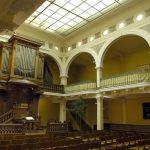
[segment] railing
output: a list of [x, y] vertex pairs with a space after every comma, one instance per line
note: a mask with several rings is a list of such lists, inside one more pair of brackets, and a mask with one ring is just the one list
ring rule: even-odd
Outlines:
[[135, 132], [139, 132], [137, 133], [143, 132], [148, 133], [149, 132], [150, 134], [150, 126], [148, 125], [141, 125], [127, 124], [106, 124], [104, 125], [105, 129], [110, 130], [120, 131]]
[[96, 90], [96, 81], [83, 81], [85, 82], [80, 82], [75, 84], [71, 84], [64, 87], [64, 89], [65, 93], [76, 92], [85, 91]]
[[134, 84], [145, 82], [149, 82], [150, 80], [150, 70], [146, 70], [142, 71], [136, 70], [138, 71], [129, 72], [116, 75], [102, 78], [101, 82], [100, 83], [100, 88], [109, 88], [107, 87], [111, 88], [110, 87], [122, 86]]
[[60, 132], [68, 132], [68, 123], [48, 123], [47, 126], [47, 133], [51, 133]]
[[24, 124], [0, 124], [0, 134], [25, 134], [25, 128]]
[[64, 93], [64, 86], [63, 85], [51, 84], [43, 83], [42, 88], [45, 92], [46, 89], [46, 91], [51, 92], [60, 93]]
[[13, 117], [13, 110], [10, 110], [4, 114], [0, 116], [0, 123], [4, 123], [9, 120]]

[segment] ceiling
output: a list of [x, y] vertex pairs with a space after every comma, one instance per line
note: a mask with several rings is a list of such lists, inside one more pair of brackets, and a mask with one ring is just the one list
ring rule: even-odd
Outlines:
[[64, 37], [68, 35], [74, 31], [89, 23], [94, 20], [101, 17], [105, 14], [113, 10], [128, 1], [129, 0], [47, 0], [25, 21], [25, 23], [38, 28], [42, 30], [45, 30], [50, 32], [54, 32]]
[[28, 16], [32, 14], [44, 1], [45, 0], [28, 0], [28, 3], [27, 0], [0, 0], [0, 35], [9, 36], [7, 35], [13, 34], [11, 33], [25, 21], [23, 20], [26, 20]]

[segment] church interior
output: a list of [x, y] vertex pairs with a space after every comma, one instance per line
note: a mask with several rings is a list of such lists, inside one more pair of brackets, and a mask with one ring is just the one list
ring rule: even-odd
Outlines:
[[150, 0], [44, 0], [1, 0], [0, 3], [0, 103], [0, 150], [150, 150]]

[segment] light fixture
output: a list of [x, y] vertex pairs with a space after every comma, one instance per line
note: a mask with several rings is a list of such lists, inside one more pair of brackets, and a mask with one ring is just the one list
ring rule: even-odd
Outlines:
[[34, 120], [34, 118], [32, 117], [25, 117], [26, 120]]
[[43, 26], [39, 27], [42, 29], [46, 29], [47, 28]]
[[81, 46], [82, 42], [80, 42], [79, 41], [78, 46]]
[[68, 47], [68, 51], [72, 50], [71, 49], [71, 47]]
[[123, 23], [122, 21], [119, 25], [119, 29], [123, 28], [125, 25], [124, 21]]
[[103, 33], [103, 35], [107, 35], [108, 34], [108, 30], [105, 30]]
[[93, 35], [91, 38], [90, 36], [90, 41], [93, 41], [94, 39]]
[[54, 32], [54, 30], [49, 29], [45, 29], [51, 32]]
[[143, 14], [139, 14], [136, 18], [137, 21], [141, 21], [143, 18]]
[[58, 50], [58, 48], [59, 47], [55, 46], [55, 49]]

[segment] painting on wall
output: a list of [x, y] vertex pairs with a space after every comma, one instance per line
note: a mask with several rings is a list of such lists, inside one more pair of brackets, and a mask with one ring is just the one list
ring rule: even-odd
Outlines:
[[143, 105], [143, 119], [150, 119], [150, 102], [149, 103], [145, 103], [141, 104]]

